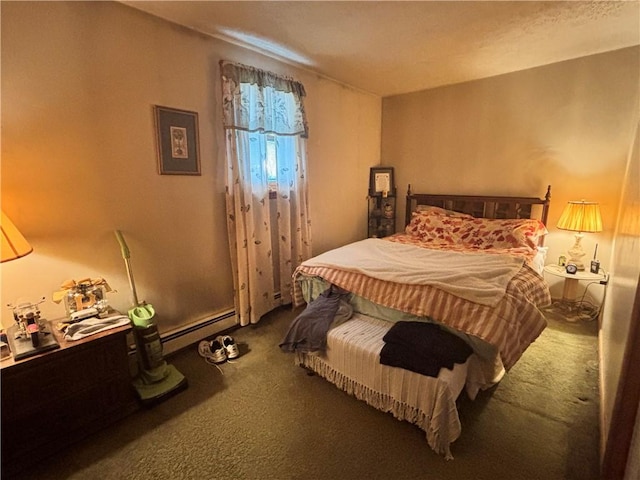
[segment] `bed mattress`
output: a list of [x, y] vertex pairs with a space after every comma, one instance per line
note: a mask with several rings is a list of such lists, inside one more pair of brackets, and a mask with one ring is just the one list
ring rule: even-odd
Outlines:
[[379, 358], [385, 333], [392, 327], [391, 323], [355, 312], [351, 319], [331, 329], [328, 334], [326, 352], [312, 354], [296, 353], [296, 363], [310, 369], [349, 394], [379, 410], [390, 413], [398, 419], [410, 422], [425, 431], [428, 444], [433, 450], [449, 459], [452, 458], [450, 446], [460, 435], [461, 427], [456, 406], [456, 399], [467, 383], [467, 377], [472, 378], [477, 370], [474, 366], [475, 353], [463, 364], [456, 364], [452, 370], [442, 369], [437, 378], [426, 376], [403, 369], [380, 364]]

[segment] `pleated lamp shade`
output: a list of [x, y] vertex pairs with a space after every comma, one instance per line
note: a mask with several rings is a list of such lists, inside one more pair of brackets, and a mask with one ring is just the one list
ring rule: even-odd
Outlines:
[[602, 231], [602, 221], [598, 203], [581, 201], [570, 201], [565, 207], [557, 224], [557, 228], [567, 230], [578, 232], [598, 232]]
[[24, 237], [15, 226], [4, 212], [2, 212], [1, 217], [0, 230], [1, 228], [1, 263], [19, 258], [31, 253], [34, 250]]

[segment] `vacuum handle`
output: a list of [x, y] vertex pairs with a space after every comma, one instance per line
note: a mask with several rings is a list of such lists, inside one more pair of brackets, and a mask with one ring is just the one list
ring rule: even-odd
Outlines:
[[133, 298], [134, 308], [140, 305], [137, 295], [133, 274], [130, 262], [130, 252], [121, 231], [116, 229], [115, 234], [117, 239], [120, 245], [123, 259], [124, 259], [130, 286]]
[[130, 252], [121, 231], [119, 230], [115, 230], [115, 234], [120, 246], [123, 259], [125, 259], [126, 260], [130, 258]]

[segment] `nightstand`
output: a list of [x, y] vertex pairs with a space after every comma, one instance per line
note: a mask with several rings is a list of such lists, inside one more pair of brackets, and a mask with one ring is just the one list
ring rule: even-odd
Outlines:
[[564, 267], [558, 265], [552, 264], [544, 267], [544, 272], [559, 277], [564, 278], [564, 283], [562, 299], [554, 302], [551, 307], [552, 310], [559, 310], [559, 312], [567, 321], [574, 322], [583, 319], [587, 319], [591, 320], [597, 317], [600, 310], [584, 304], [577, 300], [577, 292], [580, 281], [597, 282], [606, 285], [607, 275], [603, 270], [601, 273], [595, 274], [588, 271], [579, 271], [574, 274], [567, 273]]

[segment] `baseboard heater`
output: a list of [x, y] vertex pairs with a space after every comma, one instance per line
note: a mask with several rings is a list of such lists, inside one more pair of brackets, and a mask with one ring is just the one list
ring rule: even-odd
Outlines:
[[[203, 339], [229, 329], [237, 325], [235, 309], [231, 309], [219, 313], [212, 317], [207, 319], [197, 321], [174, 330], [160, 334], [163, 347], [163, 354], [168, 355]], [[135, 344], [132, 340], [129, 344], [129, 355], [135, 354], [136, 350]]]
[[[211, 318], [197, 321], [174, 330], [160, 334], [163, 346], [163, 354], [168, 355], [203, 339], [234, 327], [238, 325], [235, 310], [231, 309], [219, 313]], [[130, 342], [129, 349], [129, 355], [135, 354], [136, 348], [134, 342]], [[277, 292], [273, 295], [275, 300], [281, 299], [281, 292]]]

